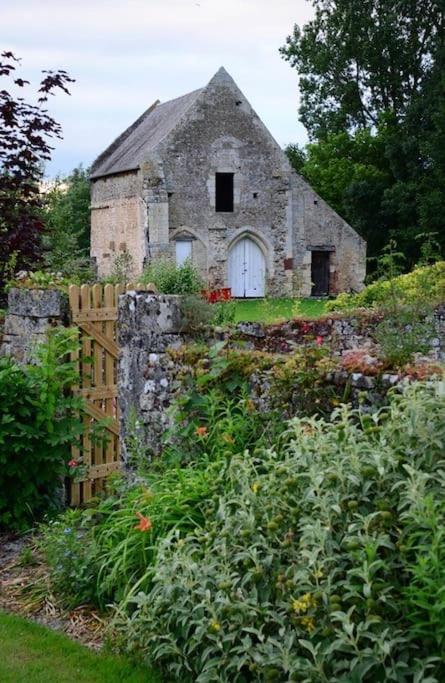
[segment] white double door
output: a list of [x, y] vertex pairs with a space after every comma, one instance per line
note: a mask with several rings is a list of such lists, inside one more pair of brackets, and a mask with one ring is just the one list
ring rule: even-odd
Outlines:
[[265, 293], [265, 261], [264, 254], [254, 241], [247, 237], [238, 241], [232, 248], [229, 253], [228, 270], [228, 279], [232, 296], [237, 297], [263, 297]]

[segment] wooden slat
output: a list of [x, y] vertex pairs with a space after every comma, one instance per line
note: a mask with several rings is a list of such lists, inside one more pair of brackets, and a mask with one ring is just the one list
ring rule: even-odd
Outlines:
[[[117, 462], [113, 462], [111, 463], [105, 463], [96, 466], [92, 466], [89, 471], [87, 476], [89, 480], [99, 479], [105, 477], [112, 472], [120, 470], [120, 464]], [[87, 481], [86, 478], [79, 481]]]
[[[116, 386], [116, 395], [108, 397], [105, 403], [105, 412], [108, 417], [115, 417], [118, 421], [117, 406], [117, 370], [115, 360], [116, 356], [113, 357], [111, 353], [105, 353], [105, 384], [110, 387]], [[115, 461], [119, 461], [119, 437], [115, 435], [113, 437], [109, 432], [109, 437], [105, 449], [105, 462], [110, 463]], [[104, 323], [104, 334], [110, 343], [114, 344], [118, 353], [118, 346], [116, 342], [117, 332], [117, 324], [110, 321]], [[115, 289], [112, 285], [106, 285], [104, 289], [104, 305], [107, 307], [117, 306], [118, 301], [116, 296]]]
[[[84, 409], [87, 414], [92, 417], [98, 420], [104, 420], [106, 417], [107, 421], [109, 416], [108, 416], [101, 410], [91, 403], [87, 403]], [[108, 421], [104, 428], [110, 431], [119, 436], [118, 421], [113, 417], [112, 421]]]
[[[115, 342], [100, 331], [97, 327], [90, 323], [81, 323], [78, 327], [87, 333], [93, 340], [99, 342], [100, 345], [108, 351], [114, 358], [118, 358], [119, 352], [118, 346]], [[112, 326], [114, 324], [111, 322]]]
[[80, 389], [76, 391], [86, 399], [94, 400], [107, 399], [112, 399], [117, 397], [117, 386], [113, 384], [108, 385], [110, 386], [102, 386], [98, 388], [90, 388]]
[[[86, 335], [82, 335], [82, 354], [83, 358], [82, 367], [82, 387], [86, 388], [91, 386], [91, 362], [84, 359], [91, 357], [92, 347], [90, 339]], [[83, 462], [89, 469], [93, 463], [92, 460], [92, 447], [90, 437], [90, 420], [86, 415], [84, 419], [83, 446], [82, 450], [83, 458]], [[87, 285], [82, 285], [80, 289], [80, 309], [82, 313], [91, 309], [90, 301], [90, 287]], [[91, 483], [87, 481], [83, 483], [83, 500], [89, 500], [92, 496]]]
[[[82, 322], [117, 320], [117, 308], [103, 308], [92, 310], [83, 310], [73, 315], [72, 320], [77, 323]], [[85, 285], [81, 286], [85, 288]]]
[[[104, 360], [104, 352], [103, 345], [109, 342], [103, 334], [103, 320], [88, 324], [93, 340], [93, 370], [94, 384], [96, 388], [103, 386]], [[103, 307], [102, 297], [103, 293], [103, 287], [99, 284], [94, 284], [92, 288], [92, 305], [94, 309], [99, 310]], [[94, 463], [98, 465], [103, 463], [103, 448], [102, 443], [97, 440], [93, 443], [94, 455]], [[99, 406], [96, 405], [96, 401], [92, 404], [102, 410], [102, 402], [99, 398]], [[101, 341], [96, 337], [101, 336]]]

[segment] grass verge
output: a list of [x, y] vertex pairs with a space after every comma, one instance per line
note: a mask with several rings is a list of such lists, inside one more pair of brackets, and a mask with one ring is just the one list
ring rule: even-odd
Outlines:
[[236, 300], [236, 313], [235, 322], [253, 322], [274, 323], [283, 320], [288, 320], [298, 316], [319, 318], [325, 311], [326, 305], [326, 300], [314, 299], [258, 299]]
[[0, 612], [0, 682], [6, 683], [87, 683], [160, 683], [160, 679], [157, 675], [145, 668], [135, 666], [123, 659], [109, 654], [96, 653], [60, 634], [16, 616]]

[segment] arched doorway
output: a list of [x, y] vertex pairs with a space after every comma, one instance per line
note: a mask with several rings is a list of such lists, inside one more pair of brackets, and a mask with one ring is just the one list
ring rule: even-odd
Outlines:
[[264, 255], [261, 249], [253, 240], [248, 237], [244, 237], [235, 243], [229, 252], [228, 265], [228, 284], [232, 291], [232, 296], [245, 298], [252, 297], [263, 297], [265, 293], [265, 276], [266, 268]]

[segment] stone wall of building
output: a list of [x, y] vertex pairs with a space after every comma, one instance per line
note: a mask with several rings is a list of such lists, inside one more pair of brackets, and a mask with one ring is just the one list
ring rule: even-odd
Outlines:
[[48, 328], [68, 324], [68, 301], [65, 294], [57, 290], [48, 290], [12, 288], [8, 294], [8, 310], [5, 318], [2, 343], [0, 349], [0, 355], [13, 355], [19, 362], [26, 363], [31, 359], [33, 349], [36, 344], [45, 340]]
[[[284, 268], [284, 260], [291, 255], [291, 223], [288, 211], [290, 185], [289, 181], [290, 171], [287, 161], [277, 145], [230, 77], [220, 74], [206, 88], [187, 115], [187, 120], [163, 141], [156, 151], [164, 172], [163, 183], [158, 185], [159, 193], [165, 193], [168, 200], [169, 222], [169, 239], [174, 241], [180, 235], [189, 234], [195, 243], [193, 253], [196, 265], [208, 273], [208, 277], [213, 287], [228, 287], [228, 253], [233, 243], [243, 235], [248, 235], [256, 242], [266, 257], [268, 294], [283, 295], [290, 292], [290, 279]], [[234, 173], [234, 211], [221, 213], [215, 211], [215, 176], [217, 172]]]
[[117, 256], [127, 251], [132, 257], [134, 264], [134, 273], [129, 274], [130, 278], [139, 274], [142, 269], [146, 253], [146, 238], [145, 233], [146, 209], [142, 199], [142, 176], [140, 172], [130, 172], [105, 177], [93, 180], [91, 186], [91, 256], [96, 261], [99, 277], [108, 276], [112, 271], [114, 262]]
[[[319, 248], [330, 253], [330, 293], [360, 290], [365, 276], [366, 249], [364, 240], [314, 192], [304, 180], [293, 171], [286, 156], [228, 73], [222, 68], [205, 88], [201, 90], [171, 129], [152, 146], [148, 145], [144, 160], [137, 171], [95, 178], [92, 184], [92, 255], [97, 259], [99, 275], [109, 274], [115, 256], [125, 248], [134, 257], [137, 276], [146, 261], [162, 256], [175, 257], [176, 240], [191, 241], [191, 257], [211, 288], [229, 287], [229, 252], [242, 237], [249, 237], [264, 255], [266, 294], [273, 297], [311, 294], [311, 265], [313, 251]], [[215, 205], [215, 173], [233, 173], [233, 211], [217, 212]]]

